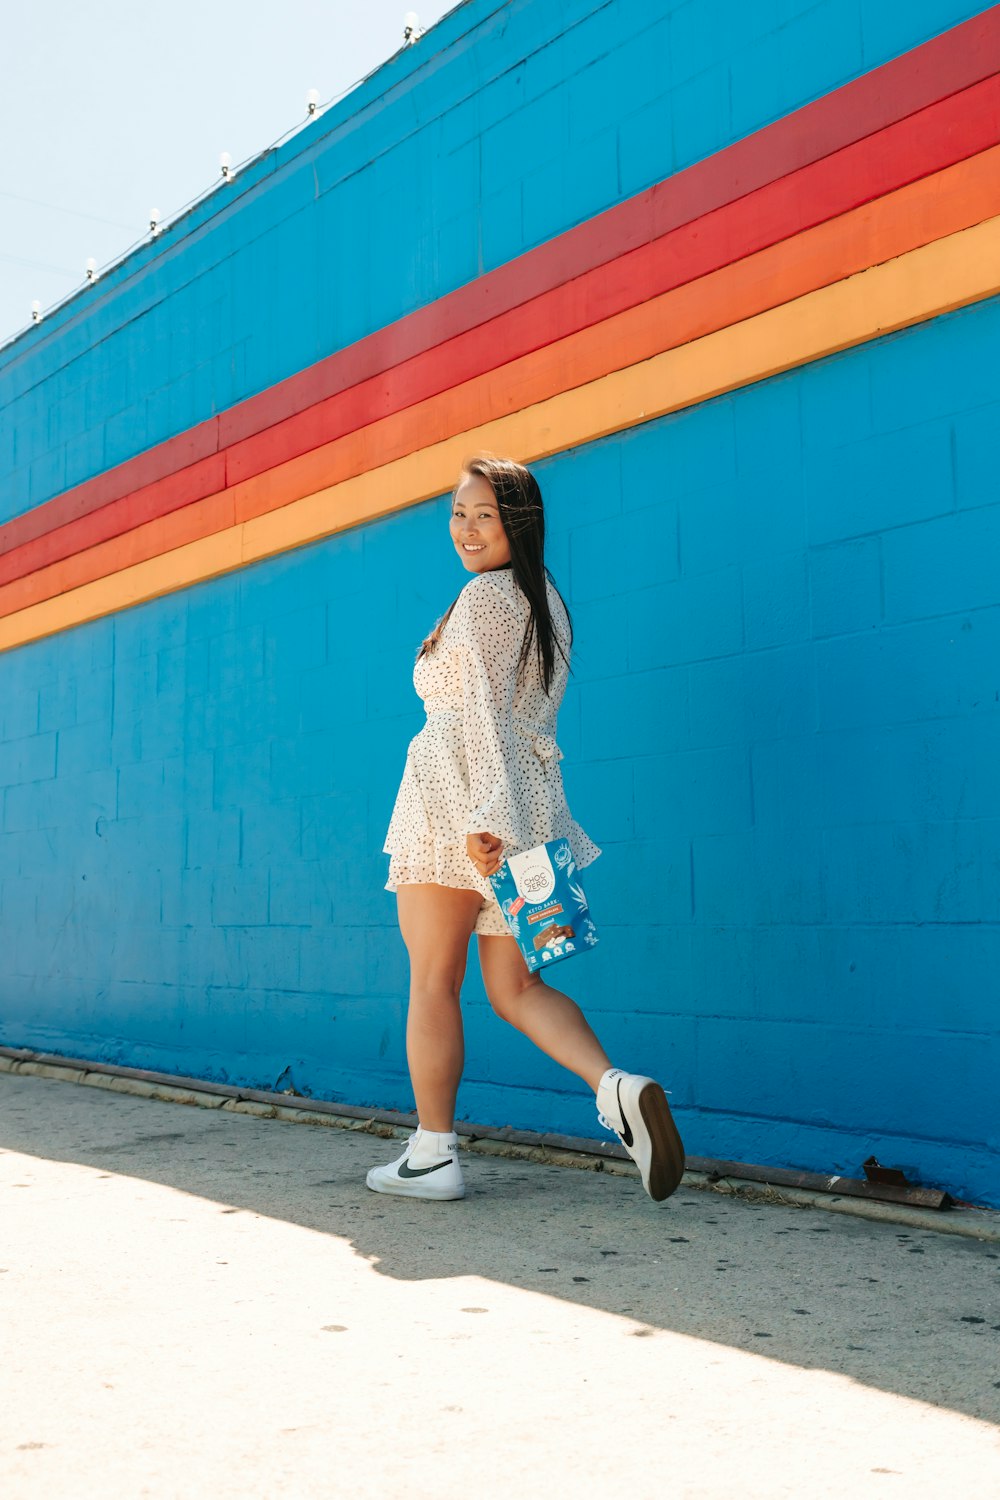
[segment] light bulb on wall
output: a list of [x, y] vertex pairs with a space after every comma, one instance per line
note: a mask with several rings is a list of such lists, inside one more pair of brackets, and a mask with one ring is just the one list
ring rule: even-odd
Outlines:
[[407, 11], [404, 16], [404, 45], [412, 45], [418, 38], [422, 34], [417, 13], [413, 11]]
[[308, 115], [312, 116], [316, 114], [319, 102], [319, 91], [313, 88], [308, 91], [306, 98]]
[[36, 299], [31, 303], [32, 315], [32, 321], [35, 323], [39, 322], [41, 318], [41, 308], [40, 301]]
[[225, 181], [232, 181], [233, 177], [231, 154], [227, 151], [223, 151], [220, 156], [220, 165], [222, 176]]
[[93, 282], [96, 278], [97, 272], [96, 261], [94, 257], [89, 257], [86, 262], [86, 277], [88, 282]]
[[149, 228], [151, 236], [156, 236], [160, 231], [160, 212], [158, 208], [152, 208], [150, 211], [150, 223]]

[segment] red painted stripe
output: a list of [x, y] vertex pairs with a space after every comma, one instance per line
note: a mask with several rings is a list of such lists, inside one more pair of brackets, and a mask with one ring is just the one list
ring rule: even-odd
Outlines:
[[167, 476], [201, 458], [257, 433], [554, 288], [853, 143], [1000, 71], [1000, 4], [640, 194], [578, 226], [235, 407], [0, 526], [1, 553]]
[[170, 514], [191, 504], [225, 491], [225, 454], [215, 453], [196, 463], [75, 518], [0, 555], [0, 585], [50, 563], [64, 559], [153, 519]]
[[1000, 72], [1000, 4], [960, 25], [547, 242], [269, 390], [222, 414], [220, 438], [224, 447], [409, 358], [693, 220]]
[[122, 533], [134, 526], [179, 508], [225, 486], [240, 483], [329, 442], [643, 302], [829, 220], [1000, 142], [1000, 77], [996, 76], [678, 229], [384, 373], [349, 389], [181, 473], [187, 484], [176, 484], [177, 475], [113, 502], [8, 551], [0, 560], [0, 585]]
[[[295, 492], [312, 494], [364, 473], [374, 463], [389, 463], [476, 426], [563, 393], [573, 402], [575, 388], [726, 328], [876, 265], [885, 273], [887, 262], [977, 225], [1000, 214], [1000, 145], [808, 230], [541, 349], [497, 372], [491, 371], [314, 451], [294, 465]], [[287, 467], [181, 509], [0, 587], [0, 617], [138, 563], [267, 511], [279, 527], [292, 488]], [[960, 263], [952, 248], [952, 270]]]
[[115, 499], [132, 495], [146, 487], [175, 478], [183, 484], [183, 477], [189, 468], [196, 468], [200, 461], [218, 452], [218, 415], [202, 423], [45, 502], [0, 526], [0, 555], [25, 541], [91, 512]]
[[1000, 143], [1000, 73], [962, 93], [642, 245], [449, 340], [322, 401], [311, 408], [226, 449], [228, 483], [238, 483], [369, 423], [640, 303]]

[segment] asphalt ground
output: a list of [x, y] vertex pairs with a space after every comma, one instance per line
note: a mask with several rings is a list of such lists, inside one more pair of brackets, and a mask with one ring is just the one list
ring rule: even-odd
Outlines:
[[1000, 1243], [683, 1188], [663, 1204], [647, 1199], [637, 1178], [462, 1151], [467, 1198], [441, 1204], [375, 1195], [363, 1183], [369, 1165], [399, 1155], [403, 1144], [361, 1132], [186, 1105], [26, 1074], [0, 1073], [0, 1486], [4, 1500], [271, 1495], [383, 1500], [390, 1489], [418, 1498], [594, 1496], [695, 1500], [739, 1497], [944, 1497], [1000, 1494]]

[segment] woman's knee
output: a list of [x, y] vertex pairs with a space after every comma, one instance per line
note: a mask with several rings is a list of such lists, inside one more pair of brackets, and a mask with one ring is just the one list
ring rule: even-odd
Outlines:
[[519, 978], [509, 979], [502, 984], [490, 983], [486, 984], [487, 997], [494, 1012], [500, 1019], [518, 1027], [526, 1005], [537, 999], [540, 990], [544, 991], [546, 987], [543, 978], [536, 973]]
[[464, 970], [459, 971], [451, 970], [416, 974], [411, 972], [409, 991], [410, 1004], [427, 1013], [435, 1012], [446, 1014], [459, 1009]]

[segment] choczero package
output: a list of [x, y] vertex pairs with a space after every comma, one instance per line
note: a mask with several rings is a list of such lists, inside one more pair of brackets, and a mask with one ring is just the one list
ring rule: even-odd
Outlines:
[[568, 840], [560, 837], [506, 858], [497, 872], [489, 877], [502, 912], [530, 970], [534, 971], [546, 964], [590, 950], [598, 941], [595, 925], [590, 917], [587, 899], [578, 879], [574, 880], [575, 860]]

